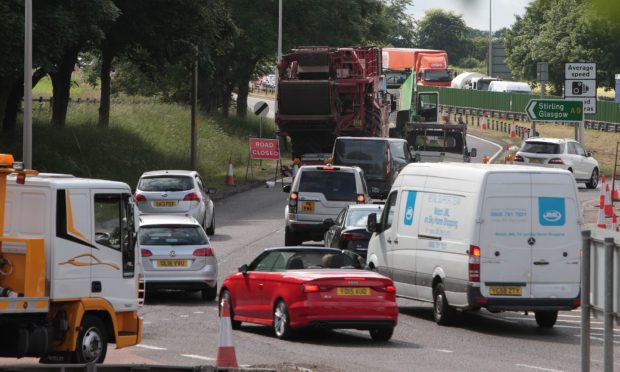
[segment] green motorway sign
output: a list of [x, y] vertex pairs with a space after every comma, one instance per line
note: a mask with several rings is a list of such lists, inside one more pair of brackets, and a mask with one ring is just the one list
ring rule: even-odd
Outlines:
[[548, 121], [579, 122], [583, 121], [583, 102], [580, 100], [553, 100], [531, 99], [526, 107], [526, 111], [530, 120], [535, 121]]

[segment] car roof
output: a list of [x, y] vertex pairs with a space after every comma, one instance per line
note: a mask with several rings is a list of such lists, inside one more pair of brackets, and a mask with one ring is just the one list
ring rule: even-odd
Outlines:
[[318, 247], [296, 246], [289, 246], [285, 247], [275, 247], [267, 248], [263, 251], [275, 251], [292, 252], [290, 251], [299, 252], [309, 252], [318, 251], [338, 253], [343, 252], [339, 249], [335, 248], [322, 247], [316, 246]]
[[193, 176], [197, 174], [197, 172], [196, 171], [186, 170], [154, 170], [156, 171], [152, 171], [144, 172], [141, 177], [164, 176], [164, 175], [183, 176]]
[[530, 138], [525, 141], [528, 142], [544, 142], [557, 144], [571, 142], [575, 142], [574, 140], [562, 138], [555, 138], [537, 137], [533, 137], [535, 138]]
[[197, 220], [193, 217], [188, 215], [172, 214], [141, 214], [139, 218], [140, 222], [140, 226], [165, 225], [193, 225], [200, 226]]
[[336, 140], [340, 140], [344, 139], [348, 140], [373, 141], [371, 140], [377, 141], [398, 142], [406, 142], [406, 139], [400, 138], [378, 137], [360, 137], [344, 136], [340, 136], [336, 138]]
[[371, 210], [376, 209], [380, 210], [383, 209], [384, 205], [382, 204], [351, 204], [348, 206], [349, 210]]
[[[350, 173], [356, 173], [361, 172], [361, 168], [354, 166], [334, 165], [328, 164], [323, 165], [305, 165], [299, 168], [299, 171], [338, 171]], [[325, 169], [325, 167], [331, 167], [334, 169]]]

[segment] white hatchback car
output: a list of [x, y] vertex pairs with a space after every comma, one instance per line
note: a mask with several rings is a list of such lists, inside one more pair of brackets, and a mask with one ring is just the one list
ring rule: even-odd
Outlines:
[[176, 289], [192, 291], [201, 291], [203, 301], [213, 301], [217, 293], [217, 262], [214, 251], [202, 226], [192, 216], [168, 215], [141, 215], [140, 220], [140, 227], [138, 233], [138, 239], [142, 260], [142, 266], [147, 290], [168, 289]]
[[143, 173], [139, 180], [134, 197], [138, 208], [141, 214], [188, 214], [196, 219], [210, 236], [215, 232], [215, 215], [213, 202], [209, 195], [215, 193], [217, 189], [206, 189], [200, 176], [197, 171], [174, 170], [160, 170]]
[[580, 143], [571, 139], [545, 138], [535, 138], [528, 139], [522, 144], [521, 148], [515, 155], [514, 162], [518, 164], [557, 168], [568, 170], [573, 173], [577, 182], [584, 182], [587, 188], [593, 189], [597, 188], [599, 176], [599, 165], [590, 152], [586, 152]]
[[289, 193], [289, 202], [285, 209], [285, 246], [298, 245], [305, 241], [312, 240], [319, 241], [323, 240], [324, 234], [331, 226], [326, 220], [335, 220], [344, 207], [350, 204], [362, 204], [371, 203], [363, 173], [360, 167], [326, 165], [322, 166], [308, 166], [300, 167], [292, 184], [283, 187], [283, 191]]

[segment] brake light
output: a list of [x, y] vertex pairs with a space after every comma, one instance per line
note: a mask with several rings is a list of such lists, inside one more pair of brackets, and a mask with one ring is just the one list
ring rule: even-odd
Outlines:
[[366, 239], [366, 235], [362, 233], [356, 233], [346, 232], [341, 234], [340, 239], [342, 241], [365, 240]]
[[137, 193], [135, 193], [134, 196], [134, 200], [137, 202], [143, 202], [147, 201], [146, 197], [144, 195]]
[[524, 158], [520, 155], [515, 155], [515, 156], [513, 160], [515, 162], [523, 162], [524, 160]]
[[312, 284], [305, 284], [303, 285], [302, 286], [302, 291], [305, 293], [315, 293], [320, 291], [320, 287], [318, 285]]
[[385, 292], [388, 293], [396, 293], [396, 289], [395, 286], [391, 285], [389, 285], [385, 287]]
[[550, 164], [565, 164], [563, 160], [560, 158], [552, 158], [547, 162]]
[[194, 256], [201, 257], [209, 257], [214, 256], [214, 252], [212, 248], [210, 247], [204, 247], [206, 248], [201, 248], [194, 250], [195, 251], [191, 254]]
[[481, 253], [479, 247], [472, 245], [471, 244], [469, 252], [469, 262], [468, 266], [469, 272], [469, 282], [480, 282], [480, 259]]
[[141, 256], [144, 257], [151, 257], [153, 255], [151, 251], [147, 249], [141, 249]]
[[334, 167], [330, 165], [325, 165], [327, 166], [319, 167], [320, 170], [332, 170], [336, 169]]
[[193, 192], [184, 196], [183, 201], [195, 201], [200, 202], [201, 200], [201, 198], [199, 194], [195, 192]]
[[365, 201], [365, 196], [362, 194], [358, 194], [356, 198], [357, 205], [358, 204], [363, 204]]
[[574, 299], [573, 299], [572, 303], [574, 308], [581, 306], [581, 302], [580, 298], [576, 298]]
[[298, 193], [296, 192], [291, 192], [289, 198], [289, 213], [297, 213]]

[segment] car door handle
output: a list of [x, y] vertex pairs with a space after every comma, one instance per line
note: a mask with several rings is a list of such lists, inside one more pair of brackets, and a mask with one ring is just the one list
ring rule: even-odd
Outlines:
[[258, 286], [261, 290], [264, 286], [264, 284], [263, 283], [259, 283]]
[[398, 244], [398, 238], [396, 238], [395, 240], [394, 238], [394, 243], [397, 244]]
[[392, 241], [389, 237], [387, 240], [387, 243], [392, 243]]
[[548, 265], [549, 263], [549, 262], [543, 259], [543, 260], [536, 261], [535, 260], [534, 265]]

